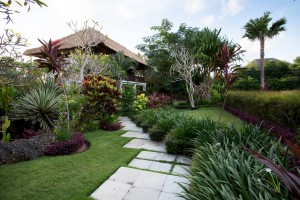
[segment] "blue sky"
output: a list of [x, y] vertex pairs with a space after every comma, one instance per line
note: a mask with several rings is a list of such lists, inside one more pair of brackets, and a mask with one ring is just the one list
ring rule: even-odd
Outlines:
[[2, 20], [3, 26], [11, 28], [17, 32], [21, 33], [26, 39], [27, 37], [33, 48], [39, 45], [37, 38], [49, 40], [49, 38], [56, 39], [74, 33], [65, 23], [72, 20], [77, 21], [79, 25], [85, 20], [92, 19], [100, 23], [102, 27], [102, 32], [134, 52], [138, 52], [135, 46], [142, 43], [142, 38], [154, 34], [150, 29], [151, 26], [160, 25], [162, 19], [166, 18], [174, 23], [174, 31], [181, 23], [185, 23], [189, 26], [201, 28], [207, 26], [211, 28], [222, 28], [221, 34], [226, 36], [235, 42], [240, 44], [245, 51], [244, 58], [245, 63], [259, 57], [259, 42], [250, 42], [247, 38], [242, 38], [244, 31], [242, 27], [251, 19], [262, 16], [264, 12], [269, 11], [274, 21], [282, 17], [287, 18], [286, 31], [274, 38], [266, 41], [266, 58], [272, 57], [292, 62], [296, 56], [300, 56], [300, 1], [286, 0], [109, 0], [44, 0], [48, 7], [39, 8], [38, 6], [32, 6], [31, 11], [27, 13], [25, 9], [20, 9], [21, 13], [13, 15], [14, 24], [5, 25]]

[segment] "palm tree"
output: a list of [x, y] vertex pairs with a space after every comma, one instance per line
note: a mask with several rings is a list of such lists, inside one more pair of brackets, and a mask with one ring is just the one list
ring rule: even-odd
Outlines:
[[281, 32], [286, 30], [284, 26], [286, 23], [286, 19], [282, 18], [276, 21], [270, 26], [269, 25], [272, 19], [270, 16], [270, 12], [265, 12], [263, 16], [259, 18], [253, 19], [255, 20], [251, 19], [244, 27], [245, 31], [246, 31], [243, 37], [246, 37], [252, 41], [257, 40], [261, 41], [260, 42], [260, 59], [261, 79], [261, 90], [265, 89], [265, 83], [264, 64], [264, 54], [265, 42], [267, 38], [272, 38], [279, 34]]

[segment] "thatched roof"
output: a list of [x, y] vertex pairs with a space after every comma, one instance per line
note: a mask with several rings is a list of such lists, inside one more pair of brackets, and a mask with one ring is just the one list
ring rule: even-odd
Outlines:
[[[70, 51], [78, 47], [80, 47], [84, 46], [84, 44], [90, 43], [96, 46], [97, 46], [99, 52], [102, 53], [111, 54], [109, 53], [123, 52], [125, 56], [129, 57], [138, 62], [139, 64], [139, 68], [145, 68], [147, 65], [144, 60], [139, 57], [120, 44], [111, 39], [104, 35], [100, 32], [92, 28], [88, 28], [88, 29], [83, 30], [60, 39], [60, 44], [64, 45], [60, 46], [59, 50], [65, 53]], [[40, 52], [42, 48], [42, 46], [40, 47], [34, 48], [26, 50], [23, 54], [27, 56], [33, 56], [38, 57], [41, 55]], [[82, 42], [82, 39], [79, 38], [84, 38]]]

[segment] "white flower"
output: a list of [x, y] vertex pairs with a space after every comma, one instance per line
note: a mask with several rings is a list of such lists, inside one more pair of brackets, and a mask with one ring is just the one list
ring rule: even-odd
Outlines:
[[271, 173], [272, 170], [270, 168], [266, 168], [265, 170], [270, 173]]

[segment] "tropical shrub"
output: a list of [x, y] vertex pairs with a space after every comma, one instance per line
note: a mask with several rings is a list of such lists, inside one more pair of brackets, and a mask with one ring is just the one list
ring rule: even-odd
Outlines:
[[23, 133], [23, 137], [26, 139], [29, 139], [39, 134], [39, 132], [33, 129], [24, 129]]
[[144, 123], [144, 119], [145, 120], [147, 116], [153, 115], [156, 111], [152, 109], [147, 109], [145, 110], [141, 110], [141, 111], [136, 113], [136, 114], [133, 118], [133, 119], [138, 126], [140, 126], [143, 121]]
[[136, 97], [136, 92], [133, 86], [127, 85], [125, 85], [125, 87], [122, 92], [121, 105], [121, 113], [125, 115], [130, 115], [134, 112], [133, 105], [134, 102]]
[[147, 97], [146, 98], [145, 94], [141, 94], [139, 95], [138, 95], [136, 100], [134, 102], [133, 106], [135, 110], [136, 111], [140, 111], [146, 109], [149, 101]]
[[50, 144], [45, 150], [45, 154], [48, 155], [52, 156], [59, 155], [65, 155], [72, 154], [78, 151], [85, 143], [85, 139], [83, 134], [79, 132], [73, 134], [71, 139], [67, 140], [59, 141], [55, 143]]
[[167, 111], [162, 111], [158, 112], [159, 116], [159, 118], [157, 121], [157, 123], [148, 130], [149, 134], [151, 140], [158, 141], [163, 141], [168, 132], [175, 126], [181, 116], [181, 114], [175, 113], [171, 110], [165, 110]]
[[59, 115], [59, 108], [58, 104], [61, 96], [59, 89], [52, 80], [46, 80], [46, 82], [40, 83], [37, 87], [30, 90], [20, 97], [19, 102], [15, 111], [14, 110], [15, 119], [23, 119], [30, 122], [33, 126], [37, 126], [42, 129], [48, 130], [52, 130], [54, 127], [54, 121], [58, 119]]
[[144, 116], [146, 117], [142, 119], [144, 120], [140, 123], [139, 127], [140, 126], [143, 130], [144, 132], [148, 132], [148, 130], [156, 124], [159, 120], [159, 116], [158, 111], [153, 111], [155, 112], [148, 112], [148, 114]]
[[232, 89], [239, 90], [259, 90], [260, 88], [260, 84], [258, 80], [253, 78], [250, 76], [246, 77], [242, 77], [238, 78], [236, 82], [233, 83], [232, 88]]
[[84, 77], [84, 81], [83, 83], [85, 91], [84, 90], [87, 101], [83, 109], [85, 112], [85, 116], [89, 116], [90, 121], [97, 119], [99, 120], [99, 124], [104, 124], [107, 116], [115, 115], [118, 111], [120, 91], [116, 86], [117, 82], [114, 80], [104, 76], [100, 75], [94, 76], [96, 75], [89, 75]]
[[209, 118], [198, 119], [190, 116], [184, 115], [182, 115], [177, 122], [176, 126], [168, 132], [167, 136], [166, 136], [164, 141], [166, 145], [166, 149], [168, 153], [177, 154], [188, 154], [192, 153], [190, 152], [194, 147], [194, 141], [193, 141], [201, 131], [211, 131], [215, 130], [219, 126], [216, 122]]
[[149, 103], [149, 107], [153, 109], [164, 108], [167, 104], [168, 96], [164, 94], [160, 94], [160, 96], [158, 93], [154, 92], [152, 94], [148, 96]]

